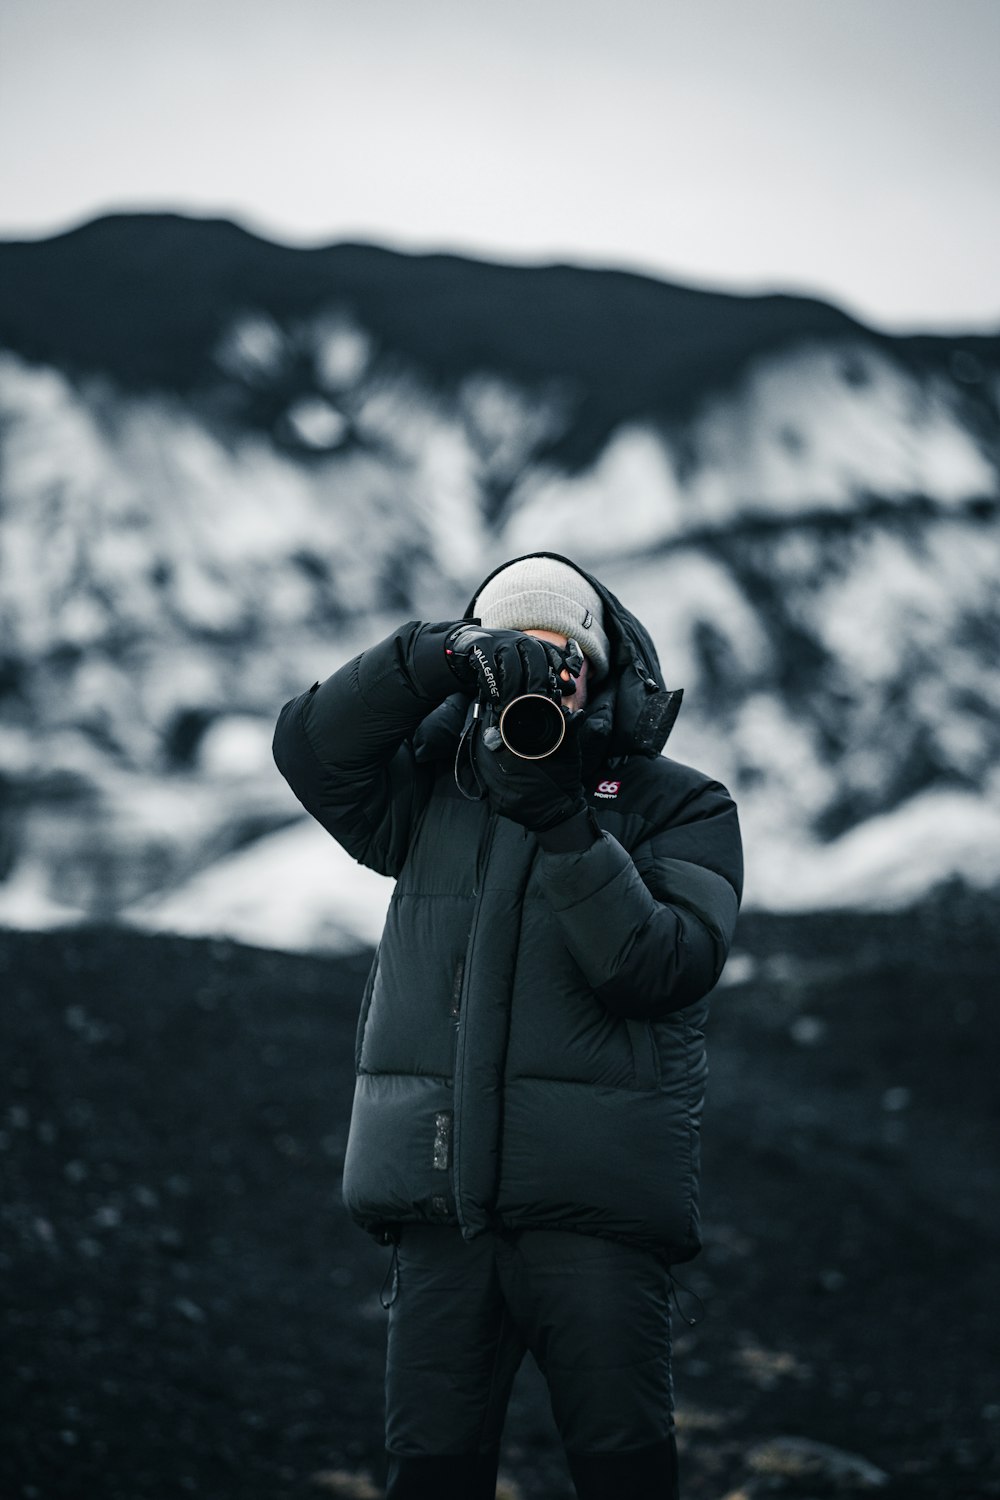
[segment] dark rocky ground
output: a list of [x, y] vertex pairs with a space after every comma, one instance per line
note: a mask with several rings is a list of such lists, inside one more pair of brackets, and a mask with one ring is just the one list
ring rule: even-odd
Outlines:
[[[2, 1322], [0, 1500], [101, 1496], [105, 1500], [192, 1495], [224, 1500], [380, 1494], [383, 1313], [377, 1298], [389, 1257], [349, 1223], [339, 1203], [339, 1173], [349, 1111], [356, 1004], [367, 962], [299, 958], [237, 946], [89, 928], [54, 934], [0, 933], [0, 1020], [7, 1078], [0, 1121]], [[997, 902], [952, 890], [906, 915], [777, 918], [745, 913], [728, 978], [714, 1005], [704, 1176], [705, 1250], [678, 1274], [707, 1310], [694, 1329], [675, 1321], [677, 1401], [685, 1500], [773, 1494], [814, 1497], [868, 1493], [877, 1475], [778, 1438], [804, 1439], [863, 1457], [889, 1477], [877, 1490], [887, 1500], [1000, 1496], [1000, 1154], [997, 1129], [1000, 939]], [[510, 1410], [502, 1469], [508, 1495], [544, 1500], [572, 1495], [539, 1378], [526, 1364]]]

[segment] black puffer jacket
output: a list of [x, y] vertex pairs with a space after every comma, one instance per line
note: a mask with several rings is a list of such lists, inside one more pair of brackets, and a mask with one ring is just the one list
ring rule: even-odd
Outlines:
[[736, 807], [724, 786], [660, 753], [679, 706], [680, 692], [668, 693], [647, 631], [595, 578], [585, 575], [602, 596], [613, 666], [587, 708], [584, 743], [587, 793], [603, 833], [590, 849], [570, 853], [546, 853], [522, 827], [463, 797], [454, 779], [455, 748], [467, 708], [442, 653], [447, 625], [409, 623], [282, 708], [273, 741], [276, 763], [305, 807], [358, 861], [397, 879], [380, 945], [363, 995], [356, 1049], [357, 1081], [343, 1183], [344, 1201], [355, 1220], [380, 1237], [407, 1221], [458, 1223], [467, 1239], [491, 1227], [557, 1227], [625, 1239], [680, 1262], [698, 1251], [699, 1129], [707, 1068], [704, 1035], [709, 993], [721, 974], [734, 932], [742, 886], [742, 854]]

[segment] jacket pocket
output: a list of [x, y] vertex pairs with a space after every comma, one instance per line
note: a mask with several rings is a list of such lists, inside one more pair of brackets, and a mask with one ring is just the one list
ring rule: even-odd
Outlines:
[[635, 1082], [636, 1089], [645, 1091], [660, 1088], [660, 1069], [658, 1052], [650, 1023], [645, 1021], [630, 1019], [626, 1021], [632, 1051]]

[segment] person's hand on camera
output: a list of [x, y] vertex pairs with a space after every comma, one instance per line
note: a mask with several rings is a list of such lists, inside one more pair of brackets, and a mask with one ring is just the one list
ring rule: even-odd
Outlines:
[[559, 689], [558, 673], [565, 666], [562, 654], [550, 643], [519, 631], [500, 629], [489, 629], [464, 621], [447, 635], [444, 645], [446, 658], [463, 690], [474, 696], [483, 694], [497, 706], [525, 693], [538, 693], [552, 697]]
[[496, 729], [489, 729], [477, 740], [474, 751], [475, 765], [493, 811], [535, 832], [550, 830], [588, 808], [582, 782], [581, 756], [576, 721], [570, 718], [563, 741], [556, 751], [542, 759], [528, 760], [518, 756], [504, 746]]

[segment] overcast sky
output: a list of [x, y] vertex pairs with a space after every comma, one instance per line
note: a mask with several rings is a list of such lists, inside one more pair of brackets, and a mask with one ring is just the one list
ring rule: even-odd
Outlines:
[[813, 291], [882, 326], [895, 329], [1000, 328], [1000, 0], [544, 0], [105, 0], [0, 0], [0, 236], [33, 239], [111, 209], [167, 207], [232, 217], [291, 244], [360, 239], [406, 248], [453, 248], [500, 259], [628, 266], [700, 285]]

